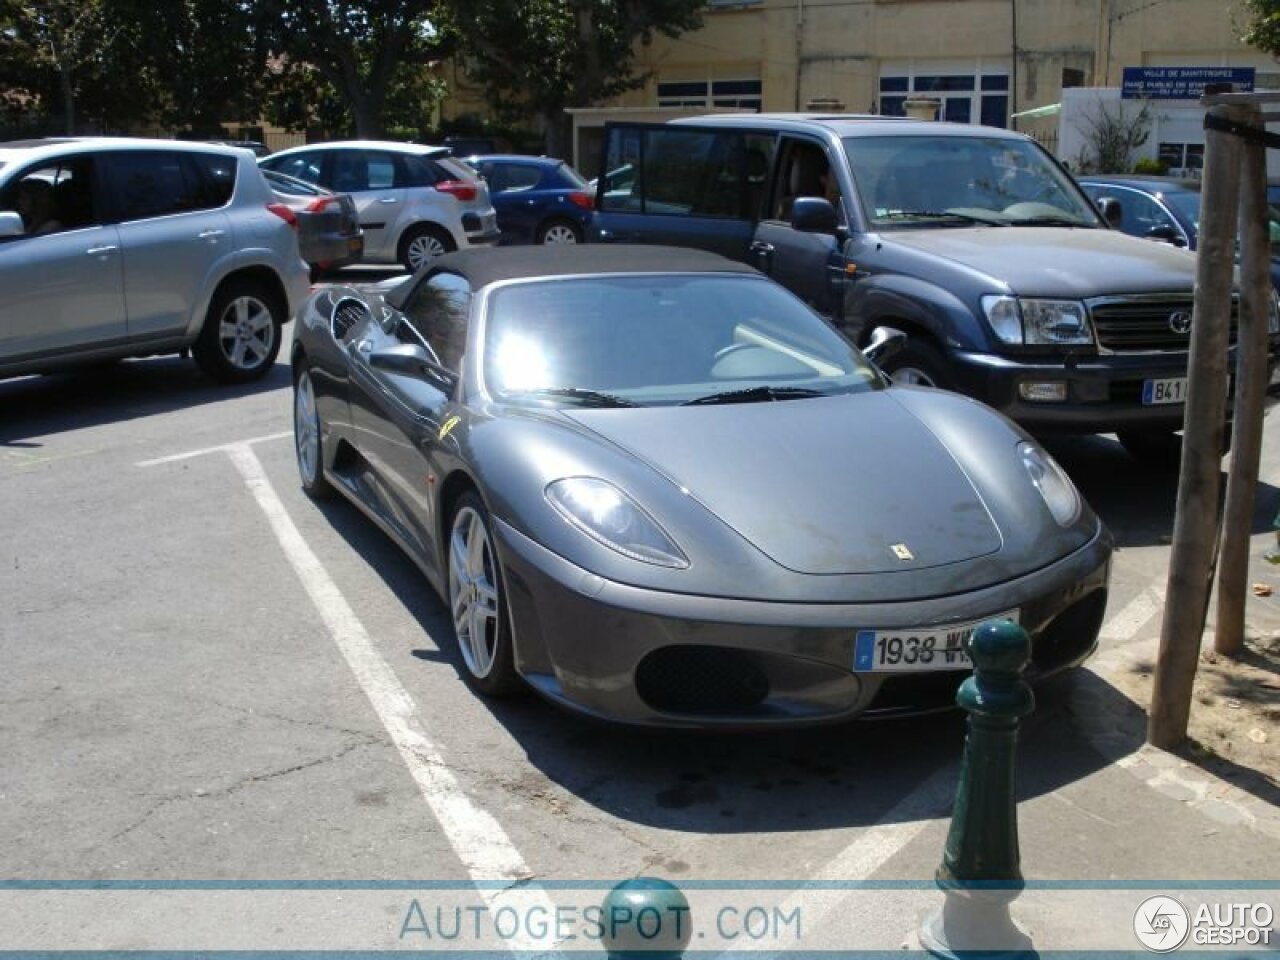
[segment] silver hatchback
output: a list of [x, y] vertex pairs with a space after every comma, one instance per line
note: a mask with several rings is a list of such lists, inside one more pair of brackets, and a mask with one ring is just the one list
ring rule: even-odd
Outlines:
[[203, 371], [223, 382], [244, 382], [264, 375], [274, 362], [281, 344], [281, 329], [308, 290], [308, 272], [290, 224], [271, 208], [275, 199], [249, 151], [207, 144], [120, 138], [87, 138], [0, 142], [0, 290], [0, 376], [51, 371], [79, 363], [190, 350]]

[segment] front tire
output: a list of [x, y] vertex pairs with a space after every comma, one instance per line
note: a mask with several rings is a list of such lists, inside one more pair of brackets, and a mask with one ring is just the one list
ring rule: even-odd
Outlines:
[[271, 369], [279, 352], [285, 315], [278, 297], [263, 284], [249, 279], [232, 279], [221, 286], [213, 297], [200, 333], [192, 348], [194, 360], [206, 374], [223, 383], [243, 383], [261, 378]]
[[302, 488], [307, 495], [316, 500], [329, 499], [335, 491], [324, 473], [324, 425], [319, 413], [315, 392], [309, 369], [302, 364], [294, 384], [294, 428], [295, 450]]
[[947, 390], [950, 382], [942, 355], [928, 342], [917, 337], [910, 337], [902, 348], [885, 362], [881, 369], [895, 384], [923, 386]]
[[456, 244], [446, 231], [435, 225], [425, 225], [412, 228], [405, 234], [400, 243], [399, 260], [410, 273], [416, 273], [418, 269], [435, 258], [456, 249]]
[[537, 236], [537, 243], [543, 245], [580, 244], [584, 242], [583, 233], [581, 227], [567, 220], [553, 220], [544, 224], [539, 228]]
[[478, 495], [469, 491], [459, 498], [449, 524], [448, 559], [448, 587], [450, 611], [468, 683], [483, 695], [494, 697], [511, 695], [520, 689], [521, 683], [514, 666], [511, 628], [505, 602], [504, 580], [495, 547], [488, 512]]

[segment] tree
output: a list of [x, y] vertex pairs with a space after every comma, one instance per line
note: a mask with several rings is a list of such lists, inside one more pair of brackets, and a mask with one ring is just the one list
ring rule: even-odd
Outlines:
[[1086, 137], [1086, 144], [1072, 163], [1072, 169], [1077, 173], [1131, 173], [1133, 152], [1147, 142], [1150, 134], [1152, 119], [1150, 104], [1143, 100], [1136, 115], [1128, 115], [1122, 103], [1113, 111], [1104, 101], [1096, 99], [1093, 112], [1083, 114], [1077, 128]]
[[449, 27], [465, 57], [465, 72], [485, 90], [486, 98], [505, 121], [530, 112], [542, 119], [548, 155], [565, 156], [565, 108], [589, 106], [644, 84], [646, 76], [635, 71], [635, 44], [649, 44], [655, 35], [675, 36], [700, 26], [705, 0], [449, 0], [452, 15]]
[[[264, 0], [263, 6], [271, 11], [273, 49], [281, 58], [281, 74], [277, 82], [292, 92], [333, 90], [347, 106], [358, 137], [375, 138], [383, 136], [387, 125], [388, 96], [394, 87], [420, 75], [424, 67], [444, 54], [448, 45], [433, 23], [439, 0]], [[296, 106], [309, 115], [316, 105], [299, 102]]]
[[1242, 41], [1275, 56], [1280, 54], [1280, 0], [1244, 0], [1243, 9], [1246, 19], [1241, 36]]

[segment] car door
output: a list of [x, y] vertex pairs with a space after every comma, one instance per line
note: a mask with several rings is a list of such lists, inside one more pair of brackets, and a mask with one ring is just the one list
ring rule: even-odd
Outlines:
[[497, 213], [498, 225], [503, 235], [503, 240], [517, 239], [527, 242], [534, 241], [534, 232], [545, 214], [549, 201], [548, 192], [538, 189], [543, 177], [544, 170], [537, 165], [505, 161], [486, 161], [480, 165], [480, 172], [488, 184], [492, 203]]
[[[841, 184], [841, 164], [816, 137], [782, 136], [777, 149], [777, 172], [764, 216], [758, 224], [751, 244], [748, 261], [826, 316], [838, 319], [847, 261], [843, 249], [847, 234], [848, 214], [844, 198], [848, 196], [848, 184]], [[836, 209], [838, 224], [844, 225], [845, 233], [838, 235], [797, 230], [789, 222], [794, 201], [803, 197], [828, 199]]]
[[0, 240], [0, 290], [4, 290], [4, 306], [0, 314], [0, 363], [20, 362], [124, 345], [127, 339], [123, 268], [118, 230], [102, 218], [98, 185], [98, 159], [91, 155], [81, 154], [40, 161], [10, 176], [0, 190], [0, 210], [18, 210], [24, 206], [23, 192], [40, 193], [46, 205], [40, 214], [25, 213], [26, 233]]
[[[395, 330], [381, 329], [367, 341], [354, 343], [352, 413], [362, 452], [375, 471], [382, 501], [391, 520], [425, 565], [435, 566], [435, 525], [429, 477], [433, 472], [430, 462], [459, 373], [465, 348], [471, 292], [467, 279], [457, 274], [441, 270], [422, 280], [403, 306], [404, 319]], [[380, 367], [371, 359], [377, 351], [405, 344], [421, 346], [451, 374], [448, 378], [402, 373]]]
[[771, 134], [682, 124], [608, 124], [605, 131], [605, 157], [597, 183], [596, 215], [593, 219], [592, 239], [598, 242], [647, 243], [695, 247], [745, 261], [755, 228], [757, 191], [749, 170], [748, 136], [764, 145], [771, 143]]
[[[111, 216], [118, 222], [125, 277], [125, 296], [130, 340], [140, 344], [168, 339], [186, 332], [202, 295], [211, 288], [211, 277], [219, 261], [231, 255], [234, 243], [225, 206], [234, 187], [235, 158], [227, 155], [197, 155], [179, 151], [146, 149], [110, 152], [104, 155], [107, 185], [111, 198]], [[206, 181], [205, 163], [221, 170], [218, 184]]]
[[396, 259], [395, 241], [399, 233], [399, 222], [405, 216], [406, 188], [396, 180], [396, 157], [388, 151], [357, 148], [337, 148], [328, 152], [323, 185], [335, 192], [350, 194], [354, 200], [365, 239], [365, 257], [372, 259]]

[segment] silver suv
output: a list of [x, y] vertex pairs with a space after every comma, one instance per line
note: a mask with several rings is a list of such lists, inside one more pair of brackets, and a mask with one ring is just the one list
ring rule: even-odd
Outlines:
[[6, 291], [0, 311], [0, 376], [45, 372], [79, 363], [190, 350], [203, 371], [223, 382], [244, 382], [264, 375], [273, 364], [281, 345], [281, 329], [308, 290], [308, 272], [290, 224], [272, 208], [276, 201], [249, 151], [213, 145], [138, 139], [88, 138], [0, 142], [0, 290]]
[[364, 261], [376, 263], [401, 263], [412, 272], [435, 255], [472, 246], [497, 244], [500, 234], [487, 186], [467, 164], [450, 157], [447, 148], [388, 141], [345, 141], [311, 145], [278, 152], [260, 161], [261, 166], [354, 197], [364, 233]]

